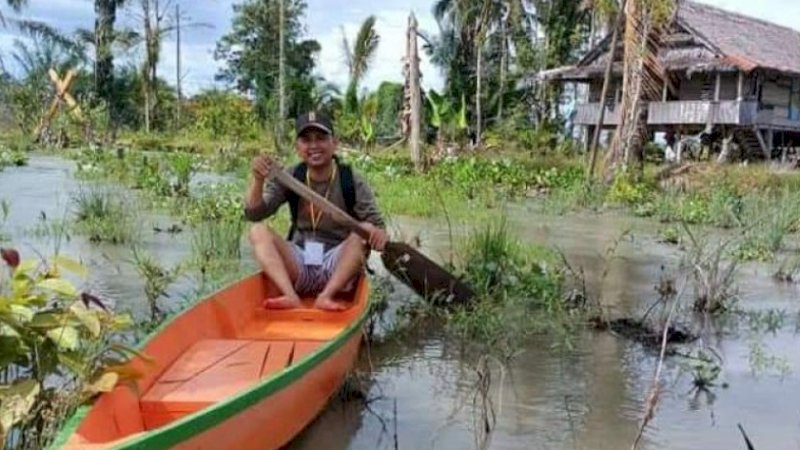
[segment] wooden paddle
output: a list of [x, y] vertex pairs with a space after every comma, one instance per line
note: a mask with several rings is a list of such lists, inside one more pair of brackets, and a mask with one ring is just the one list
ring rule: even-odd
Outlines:
[[[475, 295], [472, 289], [465, 283], [454, 276], [424, 255], [409, 245], [401, 242], [388, 242], [380, 256], [384, 265], [389, 272], [424, 298], [438, 304], [447, 303], [464, 303], [470, 301]], [[305, 185], [283, 170], [278, 164], [273, 162], [271, 173], [279, 182], [298, 195], [331, 215], [334, 220], [345, 225], [364, 239], [369, 240], [370, 233], [357, 221], [337, 206]]]

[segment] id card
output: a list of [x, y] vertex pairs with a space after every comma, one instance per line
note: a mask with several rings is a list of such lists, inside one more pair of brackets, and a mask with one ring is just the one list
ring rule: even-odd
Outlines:
[[309, 240], [305, 242], [304, 253], [304, 261], [305, 265], [314, 266], [321, 266], [323, 263], [324, 245], [319, 242]]

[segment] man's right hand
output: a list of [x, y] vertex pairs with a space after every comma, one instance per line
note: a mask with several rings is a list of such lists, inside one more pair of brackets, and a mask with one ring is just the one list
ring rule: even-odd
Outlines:
[[272, 160], [268, 156], [264, 155], [260, 155], [253, 158], [251, 165], [251, 172], [255, 179], [262, 182], [268, 177], [272, 166]]

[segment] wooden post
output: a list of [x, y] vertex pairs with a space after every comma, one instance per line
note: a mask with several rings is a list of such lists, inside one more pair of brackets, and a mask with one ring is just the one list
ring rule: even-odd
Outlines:
[[181, 84], [181, 35], [180, 12], [180, 4], [176, 3], [175, 8], [176, 6], [176, 85], [177, 91], [176, 114], [176, 128], [180, 128], [181, 114], [182, 89]]
[[714, 101], [717, 102], [721, 101], [720, 100], [721, 80], [721, 74], [720, 72], [716, 72], [715, 83]]
[[767, 161], [771, 161], [773, 148], [774, 148], [774, 130], [770, 128], [770, 129], [767, 130], [767, 140], [766, 145], [767, 151], [765, 155], [766, 157], [767, 155]]
[[284, 121], [286, 117], [285, 102], [285, 42], [284, 32], [285, 21], [284, 0], [279, 0], [279, 72], [278, 76], [279, 80], [279, 118], [278, 129], [280, 134], [279, 138], [282, 142], [284, 135]]
[[76, 119], [82, 122], [84, 121], [80, 107], [73, 97], [69, 92], [76, 75], [75, 71], [70, 68], [62, 81], [59, 77], [55, 70], [50, 68], [48, 74], [56, 89], [56, 94], [53, 99], [50, 107], [34, 131], [34, 137], [38, 140], [42, 132], [56, 114], [62, 101], [66, 102], [71, 112]]
[[424, 164], [420, 140], [421, 126], [421, 114], [422, 110], [419, 63], [417, 44], [417, 21], [413, 13], [409, 17], [408, 23], [407, 40], [407, 55], [409, 67], [409, 81], [408, 85], [410, 102], [410, 127], [409, 144], [412, 161], [417, 171], [420, 172], [424, 169]]
[[744, 87], [744, 75], [743, 71], [740, 70], [738, 73], [737, 92], [737, 101], [742, 101], [743, 99]]
[[668, 81], [666, 77], [665, 78], [663, 83], [662, 94], [662, 101], [665, 102], [667, 101], [668, 95]]
[[717, 160], [717, 164], [723, 164], [729, 162], [731, 154], [731, 144], [734, 137], [733, 133], [723, 129], [723, 139], [721, 152]]

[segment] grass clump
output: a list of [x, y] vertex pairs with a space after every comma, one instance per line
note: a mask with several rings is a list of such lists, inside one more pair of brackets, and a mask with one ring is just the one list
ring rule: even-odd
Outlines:
[[474, 232], [466, 242], [461, 270], [465, 279], [476, 289], [477, 297], [473, 304], [455, 308], [448, 316], [448, 325], [457, 335], [475, 342], [480, 342], [491, 350], [507, 357], [512, 356], [522, 344], [526, 338], [536, 333], [550, 332], [557, 333], [569, 343], [569, 331], [576, 323], [574, 309], [565, 299], [566, 280], [564, 271], [558, 267], [556, 255], [539, 247], [526, 247], [513, 237], [503, 220], [486, 226]]
[[114, 244], [127, 244], [135, 242], [137, 238], [134, 213], [130, 206], [125, 203], [119, 195], [94, 187], [88, 189], [82, 188], [72, 195], [73, 212], [77, 231], [89, 237], [89, 240], [96, 243], [103, 242]]

